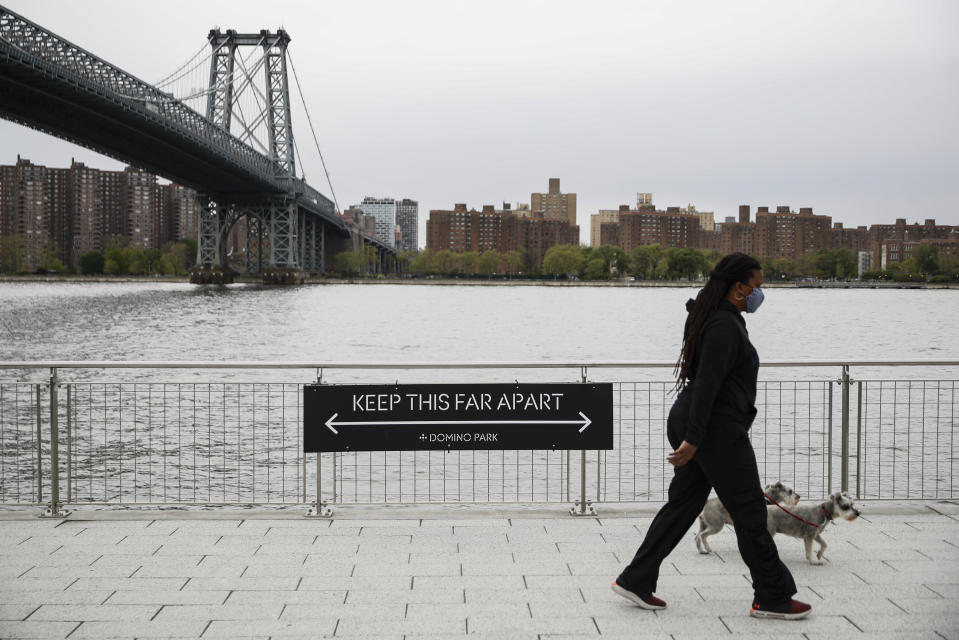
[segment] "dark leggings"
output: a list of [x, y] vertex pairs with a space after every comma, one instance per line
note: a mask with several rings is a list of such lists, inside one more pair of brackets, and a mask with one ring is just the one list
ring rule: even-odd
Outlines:
[[[655, 516], [634, 558], [617, 579], [617, 583], [634, 592], [655, 593], [661, 563], [686, 534], [702, 510], [713, 487], [733, 521], [740, 553], [751, 574], [756, 602], [766, 605], [788, 602], [796, 592], [796, 586], [789, 571], [779, 558], [777, 549], [767, 528], [766, 507], [754, 452], [743, 425], [720, 422], [709, 426], [708, 434], [690, 462], [675, 469], [668, 493], [668, 501]], [[678, 448], [682, 441], [672, 411], [668, 426], [668, 437], [673, 449]]]

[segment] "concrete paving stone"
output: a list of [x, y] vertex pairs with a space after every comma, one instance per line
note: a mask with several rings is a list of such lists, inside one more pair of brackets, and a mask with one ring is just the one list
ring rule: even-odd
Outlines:
[[305, 564], [311, 556], [306, 553], [297, 552], [293, 553], [283, 553], [263, 552], [262, 547], [259, 552], [248, 556], [221, 556], [226, 562], [227, 558], [230, 562], [244, 562], [248, 565], [270, 564], [274, 565], [295, 566]]
[[484, 543], [480, 541], [465, 541], [459, 543], [459, 553], [478, 554], [495, 552], [500, 553], [521, 553], [525, 552], [536, 553], [551, 553], [558, 549], [555, 543], [547, 541], [531, 542], [533, 543], [513, 541], [512, 542]]
[[106, 604], [125, 605], [129, 604], [152, 605], [178, 605], [182, 604], [213, 605], [222, 604], [232, 592], [228, 591], [172, 590], [161, 591], [143, 590], [136, 590], [132, 591], [116, 591], [107, 600]]
[[[366, 526], [361, 529], [358, 537], [362, 539], [367, 538], [388, 538], [420, 536], [436, 539], [438, 536], [432, 531], [425, 532], [419, 527]], [[447, 535], [442, 537], [448, 540], [451, 536]]]
[[278, 545], [309, 547], [313, 546], [314, 542], [318, 537], [313, 534], [300, 534], [274, 533], [271, 531], [257, 540], [260, 544], [271, 545], [277, 544]]
[[[896, 595], [890, 595], [889, 600], [901, 609], [910, 614], [927, 615], [939, 615], [954, 614], [957, 625], [959, 625], [959, 611], [956, 607], [957, 603], [946, 599], [932, 598], [912, 598], [900, 597]], [[893, 614], [903, 613], [898, 610], [887, 612]], [[851, 601], [849, 605], [854, 605]]]
[[329, 529], [341, 529], [343, 528], [352, 529], [368, 527], [383, 527], [402, 528], [419, 527], [420, 518], [413, 518], [405, 519], [401, 518], [381, 519], [369, 519], [351, 518], [347, 519], [333, 518], [330, 522]]
[[941, 633], [950, 638], [959, 634], [959, 616], [953, 606], [951, 611], [947, 609], [940, 614], [912, 615], [908, 614], [886, 615], [872, 615], [855, 612], [851, 612], [845, 615], [854, 625], [865, 633], [884, 632], [909, 632], [913, 630], [933, 630]]
[[45, 622], [29, 621], [0, 621], [0, 638], [40, 638], [45, 639], [64, 638], [80, 625], [76, 622]]
[[539, 602], [574, 603], [583, 603], [583, 597], [579, 588], [553, 589], [534, 588], [530, 589], [505, 589], [471, 588], [465, 590], [465, 602], [470, 603], [535, 603]]
[[249, 543], [245, 545], [213, 545], [199, 546], [186, 549], [180, 546], [168, 546], [164, 545], [159, 547], [155, 550], [155, 555], [160, 556], [179, 556], [184, 554], [214, 556], [252, 555], [258, 551], [262, 545], [255, 543]]
[[367, 604], [349, 604], [326, 602], [315, 602], [317, 603], [286, 604], [283, 609], [281, 619], [306, 619], [335, 617], [339, 619], [354, 618], [377, 618], [389, 620], [403, 620], [405, 616], [407, 605], [401, 602], [386, 602]]
[[13, 547], [9, 548], [8, 552], [12, 553], [49, 554], [64, 546], [63, 541], [55, 539], [45, 538], [30, 538]]
[[939, 564], [935, 567], [930, 569], [926, 572], [894, 572], [862, 571], [854, 569], [854, 573], [870, 584], [880, 585], [949, 583], [955, 581], [959, 567], [953, 566], [943, 566]]
[[[869, 599], [884, 598], [897, 596], [910, 599], [916, 598], [941, 599], [943, 596], [921, 584], [878, 585], [862, 584], [854, 586], [840, 585], [825, 583], [811, 584], [807, 587], [822, 599], [839, 598], [856, 598]], [[957, 589], [957, 597], [959, 597], [959, 589]]]
[[430, 562], [421, 560], [414, 563], [401, 564], [357, 563], [352, 576], [384, 576], [395, 575], [418, 576], [458, 576], [466, 574], [461, 570], [461, 563], [457, 561], [444, 561]]
[[[344, 589], [348, 590], [377, 589], [400, 589], [409, 588], [414, 579], [409, 576], [393, 576], [371, 577], [360, 576], [356, 577], [340, 576], [304, 576], [299, 583], [297, 590], [317, 590]], [[415, 578], [416, 584], [421, 580], [435, 579], [433, 578]]]
[[526, 587], [522, 575], [498, 575], [491, 576], [416, 576], [413, 582], [413, 589], [422, 588], [430, 589], [443, 588], [455, 589], [486, 588], [517, 589]]
[[31, 614], [29, 620], [46, 621], [99, 621], [122, 620], [148, 620], [154, 616], [160, 607], [148, 605], [76, 605], [44, 604]]
[[[720, 587], [751, 586], [748, 576], [743, 574], [727, 574], [692, 576], [683, 576], [676, 574], [674, 569], [670, 574], [661, 570], [657, 583], [658, 589], [657, 593], [668, 593], [669, 588], [694, 586], [699, 587]], [[617, 575], [611, 575], [608, 582], [614, 580]], [[667, 569], [664, 564], [663, 569]]]
[[[610, 588], [612, 578], [610, 581], [601, 586], [595, 587], [584, 587], [577, 590], [585, 602], [627, 602], [626, 600], [612, 592]], [[677, 602], [684, 602], [695, 603], [702, 602], [703, 599], [692, 586], [681, 587], [677, 586], [668, 591], [668, 593], [660, 593], [665, 599], [668, 595], [668, 602], [672, 603]]]
[[424, 518], [419, 522], [424, 529], [432, 527], [440, 528], [447, 527], [455, 528], [462, 527], [466, 528], [477, 527], [481, 528], [490, 527], [509, 527], [514, 526], [508, 518], [491, 517], [489, 518], [463, 518], [459, 519], [453, 518], [439, 518], [435, 519], [429, 518]]
[[74, 578], [75, 582], [69, 586], [69, 590], [99, 590], [103, 589], [116, 590], [178, 590], [187, 582], [187, 578], [118, 578], [96, 577]]
[[[190, 578], [186, 583], [183, 590], [209, 590], [220, 591], [224, 590], [243, 591], [296, 590], [301, 578], [295, 576], [285, 576], [287, 577], [267, 578], [244, 577], [236, 578], [206, 577]], [[177, 578], [172, 580], [181, 580]]]
[[[340, 604], [344, 603], [349, 592], [344, 589], [323, 591], [319, 590], [304, 590], [300, 591], [290, 590], [262, 591], [236, 591], [228, 592], [229, 596], [223, 604], [253, 604], [263, 602], [272, 602], [284, 604]], [[400, 600], [392, 599], [387, 599], [383, 602], [395, 602]]]
[[[731, 601], [751, 603], [754, 593], [752, 585], [744, 580], [742, 584], [725, 586], [706, 586], [694, 585], [693, 588], [696, 595], [706, 602], [719, 601]], [[794, 598], [814, 605], [822, 599], [818, 592], [800, 583], [797, 587], [797, 591]], [[662, 590], [661, 583], [659, 594], [665, 598], [666, 591]], [[669, 596], [672, 597], [672, 591]]]
[[101, 604], [112, 594], [113, 590], [98, 590], [84, 591], [62, 590], [23, 591], [15, 589], [9, 589], [5, 583], [0, 588], [0, 603], [7, 604], [29, 604], [35, 607], [44, 604]]
[[[551, 617], [613, 617], [619, 615], [631, 615], [631, 609], [636, 607], [624, 599], [618, 597], [614, 600], [595, 602], [556, 602], [558, 601], [529, 603], [529, 607], [534, 620]], [[617, 597], [610, 592], [611, 596]]]
[[[241, 572], [244, 577], [254, 578], [265, 577], [282, 577], [292, 575], [305, 577], [310, 576], [337, 576], [348, 577], [354, 574], [355, 564], [351, 561], [339, 561], [317, 562], [298, 565], [279, 565], [263, 564], [249, 565], [245, 572]], [[401, 575], [409, 575], [407, 571]]]
[[194, 577], [212, 577], [239, 578], [247, 569], [247, 565], [242, 565], [218, 563], [203, 563], [193, 566], [176, 564], [169, 566], [158, 564], [141, 567], [134, 576], [143, 578]]
[[323, 637], [332, 637], [334, 632], [337, 628], [337, 618], [323, 620], [317, 619], [296, 621], [292, 620], [260, 620], [256, 621], [220, 620], [213, 620], [203, 633], [203, 638], [215, 638], [268, 637], [272, 638], [296, 636]]
[[86, 621], [71, 634], [69, 638], [93, 638], [100, 639], [113, 637], [118, 638], [141, 638], [154, 637], [177, 638], [198, 638], [210, 621], [196, 620], [167, 620], [162, 622], [154, 621], [125, 621]]
[[26, 576], [21, 578], [9, 579], [4, 579], [1, 583], [4, 589], [14, 588], [26, 591], [38, 591], [61, 590], [65, 589], [73, 583], [77, 581], [77, 577], [70, 575], [64, 575], [60, 577], [34, 578]]
[[192, 604], [163, 606], [154, 619], [159, 622], [165, 621], [188, 620], [196, 619], [205, 620], [273, 620], [278, 618], [283, 609], [284, 605], [277, 603], [262, 603], [208, 605], [202, 604]]
[[603, 587], [608, 588], [616, 575], [591, 575], [587, 576], [557, 575], [524, 575], [527, 588], [540, 589], [598, 588]]
[[346, 597], [347, 604], [365, 604], [398, 602], [410, 604], [444, 604], [461, 603], [465, 601], [464, 589], [410, 589], [404, 589], [354, 589], [349, 591]]
[[470, 633], [479, 633], [492, 634], [500, 632], [544, 633], [589, 634], [596, 634], [597, 628], [592, 617], [556, 617], [545, 619], [540, 619], [493, 616], [470, 616], [467, 620]]
[[599, 560], [595, 562], [568, 562], [567, 564], [572, 575], [578, 576], [583, 575], [598, 576], [598, 575], [615, 577], [623, 568], [623, 564], [614, 558], [610, 558], [603, 560]]
[[412, 603], [408, 605], [406, 612], [406, 619], [418, 619], [433, 616], [443, 619], [454, 619], [472, 617], [488, 617], [501, 616], [505, 618], [531, 619], [531, 615], [527, 604], [522, 602], [506, 603], [487, 603], [461, 602], [444, 604], [432, 603]]
[[[17, 559], [10, 559], [4, 558], [0, 560], [0, 579], [11, 579], [27, 573], [37, 565], [32, 560]], [[44, 555], [39, 558], [45, 558], [49, 556]]]
[[330, 528], [318, 530], [314, 533], [320, 537], [359, 537], [362, 527], [356, 526], [350, 526], [346, 525], [334, 528], [332, 524]]
[[835, 637], [843, 637], [843, 635], [859, 635], [859, 629], [844, 615], [826, 615], [814, 613], [804, 619], [792, 621], [786, 621], [771, 619], [759, 619], [749, 616], [749, 608], [745, 607], [740, 615], [734, 613], [722, 616], [722, 621], [733, 634], [775, 634], [779, 628], [786, 622], [790, 625], [789, 631], [795, 625], [795, 630], [803, 632], [818, 631], [832, 631]]
[[144, 530], [148, 528], [153, 520], [146, 518], [142, 519], [120, 520], [97, 519], [93, 520], [83, 519], [75, 513], [70, 519], [63, 521], [61, 525], [57, 527], [58, 530], [67, 531], [74, 529], [99, 530], [107, 530], [112, 533], [115, 532], [134, 532]]
[[26, 573], [23, 577], [44, 578], [50, 578], [63, 575], [67, 573], [76, 577], [86, 578], [91, 577], [118, 578], [125, 578], [129, 577], [140, 569], [141, 564], [128, 563], [107, 563], [78, 567], [48, 566], [39, 565], [35, 566]]
[[434, 618], [414, 620], [406, 619], [398, 621], [375, 618], [345, 618], [339, 620], [336, 629], [336, 637], [354, 635], [365, 637], [372, 634], [380, 634], [401, 633], [405, 636], [414, 635], [422, 635], [448, 637], [466, 634], [466, 619], [459, 619], [439, 620]]
[[237, 545], [245, 548], [251, 545], [259, 545], [264, 543], [266, 539], [265, 535], [257, 535], [235, 534], [230, 533], [220, 536], [212, 543], [218, 546], [232, 546]]
[[27, 604], [16, 604], [0, 602], [0, 621], [14, 621], [26, 619], [39, 605]]
[[942, 583], [923, 581], [921, 586], [927, 590], [947, 599], [959, 600], [959, 582], [955, 581], [948, 583]]
[[[857, 632], [846, 637], [855, 638], [861, 638], [871, 640], [944, 640], [942, 639], [952, 640], [952, 636], [940, 634], [930, 630], [925, 630], [913, 629], [913, 630], [901, 632], [894, 631], [890, 632], [872, 632], [865, 634]], [[812, 631], [804, 634], [804, 637], [809, 640], [834, 640], [838, 637], [834, 632], [826, 631]], [[675, 640], [680, 640], [678, 636]]]

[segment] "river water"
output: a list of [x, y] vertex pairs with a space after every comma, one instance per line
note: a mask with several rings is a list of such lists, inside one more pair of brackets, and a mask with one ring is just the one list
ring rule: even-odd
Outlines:
[[[697, 291], [693, 288], [383, 285], [311, 285], [292, 287], [237, 285], [215, 288], [185, 284], [117, 283], [0, 283], [0, 360], [131, 360], [408, 361], [671, 361], [677, 357], [685, 313], [684, 302]], [[751, 337], [763, 360], [896, 360], [959, 359], [959, 290], [869, 290], [769, 288], [761, 311], [746, 317]], [[944, 372], [926, 370], [924, 377]]]
[[[545, 286], [454, 286], [410, 284], [200, 287], [177, 283], [0, 283], [0, 361], [112, 361], [507, 362], [674, 361], [678, 352], [686, 302], [696, 288]], [[315, 380], [316, 371], [146, 370], [61, 370], [60, 424], [71, 428], [69, 481], [64, 481], [73, 502], [141, 503], [302, 503], [314, 495], [315, 468], [302, 457], [302, 383]], [[861, 360], [959, 360], [959, 290], [794, 289], [769, 287], [760, 312], [747, 316], [748, 331], [763, 361]], [[851, 415], [853, 456], [853, 479], [865, 497], [934, 498], [959, 496], [956, 449], [959, 444], [959, 366], [855, 367]], [[578, 482], [579, 460], [562, 452], [426, 452], [342, 454], [326, 454], [324, 498], [350, 502], [568, 502]], [[786, 480], [806, 495], [822, 495], [835, 488], [839, 465], [839, 369], [762, 368], [759, 413], [752, 437], [765, 478]], [[662, 500], [669, 476], [663, 427], [671, 400], [670, 369], [589, 370], [589, 379], [614, 381], [615, 448], [588, 460], [588, 492], [606, 501]], [[0, 373], [0, 503], [36, 500], [36, 417], [49, 415], [46, 391], [33, 385], [49, 373], [19, 369]], [[363, 371], [326, 369], [324, 382], [577, 381], [580, 370]]]

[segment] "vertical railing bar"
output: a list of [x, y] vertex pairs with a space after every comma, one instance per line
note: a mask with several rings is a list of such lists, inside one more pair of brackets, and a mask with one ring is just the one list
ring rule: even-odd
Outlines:
[[862, 397], [864, 382], [857, 379], [856, 384], [858, 387], [857, 391], [856, 410], [856, 500], [859, 500], [862, 496], [860, 489], [860, 479], [862, 476]]
[[842, 387], [842, 432], [841, 453], [842, 457], [841, 464], [841, 491], [848, 492], [849, 455], [849, 365], [842, 365], [841, 383]]
[[833, 484], [833, 389], [831, 381], [827, 381], [826, 386], [828, 393], [827, 409], [828, 413], [827, 440], [827, 490], [827, 494], [832, 492]]
[[47, 515], [60, 518], [59, 475], [59, 440], [58, 421], [59, 417], [58, 396], [58, 377], [56, 368], [50, 368], [50, 446], [51, 500]]
[[[66, 414], [67, 420], [66, 424], [67, 466], [67, 504], [72, 503], [72, 444], [73, 440], [72, 435], [72, 392], [73, 384], [67, 384], [67, 409]], [[0, 400], [0, 406], [2, 406], [2, 400]], [[2, 417], [0, 417], [0, 423], [2, 423]]]
[[35, 385], [36, 395], [36, 427], [37, 449], [37, 473], [36, 477], [37, 503], [42, 505], [43, 501], [43, 492], [42, 488], [43, 480], [42, 457], [42, 438], [41, 415], [41, 386], [39, 383]]

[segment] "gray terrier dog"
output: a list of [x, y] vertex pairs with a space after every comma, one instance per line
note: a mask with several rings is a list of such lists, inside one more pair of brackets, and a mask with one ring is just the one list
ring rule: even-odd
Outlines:
[[[724, 524], [733, 524], [729, 513], [718, 498], [708, 500], [702, 513], [699, 517], [700, 529], [695, 536], [695, 541], [697, 548], [702, 555], [712, 552], [705, 538], [722, 530]], [[794, 492], [791, 487], [780, 482], [766, 486], [764, 492], [767, 498], [790, 507], [795, 506], [800, 499], [800, 495]]]
[[[853, 501], [845, 492], [835, 492], [819, 505], [799, 507], [787, 511], [775, 506], [767, 506], [767, 526], [771, 535], [779, 533], [803, 539], [805, 547], [805, 554], [809, 564], [820, 565], [825, 562], [821, 559], [828, 545], [820, 535], [829, 522], [841, 519], [852, 521], [859, 517], [860, 511], [854, 506]], [[819, 543], [819, 549], [814, 557], [812, 552], [813, 541]]]

